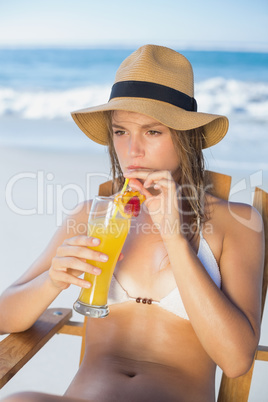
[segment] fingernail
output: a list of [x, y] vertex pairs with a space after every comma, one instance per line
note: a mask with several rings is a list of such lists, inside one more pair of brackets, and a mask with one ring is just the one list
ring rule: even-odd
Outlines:
[[101, 273], [101, 269], [97, 268], [94, 268], [93, 271], [94, 274], [100, 274]]
[[85, 288], [90, 288], [91, 287], [91, 283], [90, 282], [86, 282], [85, 284]]
[[93, 238], [92, 242], [94, 245], [98, 245], [100, 242], [101, 241], [97, 238]]
[[108, 261], [108, 256], [103, 254], [104, 255], [100, 255], [100, 259], [105, 262]]

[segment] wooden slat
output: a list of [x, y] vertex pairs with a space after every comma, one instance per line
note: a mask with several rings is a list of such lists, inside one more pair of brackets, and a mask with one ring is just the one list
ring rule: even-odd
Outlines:
[[247, 402], [249, 394], [252, 376], [253, 375], [254, 363], [251, 368], [245, 375], [233, 379], [227, 377], [223, 372], [222, 376], [220, 388], [218, 397], [217, 402]]
[[99, 191], [98, 194], [101, 196], [106, 196], [104, 197], [112, 195], [112, 184], [113, 184], [112, 180], [102, 183], [99, 187]]
[[67, 325], [66, 323], [58, 332], [58, 334], [65, 334], [78, 336], [82, 336], [83, 334], [83, 322], [69, 321]]
[[268, 361], [268, 348], [267, 346], [263, 346], [259, 345], [258, 348], [256, 355], [256, 360], [264, 361]]
[[206, 188], [206, 191], [221, 199], [228, 200], [231, 186], [231, 183], [232, 177], [227, 175], [207, 170], [206, 169], [204, 176], [204, 180]]
[[57, 333], [62, 326], [72, 317], [72, 309], [56, 308], [52, 308], [45, 311], [30, 329], [19, 333], [14, 333], [5, 338], [0, 344], [0, 389], [4, 386], [19, 370], [22, 367], [42, 348], [53, 335]]
[[255, 191], [254, 195], [253, 206], [258, 210], [262, 217], [264, 226], [265, 240], [265, 249], [264, 270], [263, 276], [262, 293], [262, 316], [263, 314], [267, 292], [268, 278], [268, 193], [264, 191], [259, 188], [256, 188]]
[[88, 317], [85, 317], [84, 320], [83, 333], [82, 337], [82, 341], [80, 355], [80, 364], [81, 364], [84, 357], [86, 342], [86, 328]]

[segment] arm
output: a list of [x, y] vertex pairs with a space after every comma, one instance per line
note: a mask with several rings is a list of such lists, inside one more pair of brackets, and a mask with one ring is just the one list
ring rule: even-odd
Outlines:
[[[145, 180], [143, 187], [136, 179], [130, 182], [131, 187], [136, 187], [147, 196], [149, 213], [153, 204], [155, 212], [151, 214], [152, 219], [159, 225], [161, 234], [168, 253], [171, 266], [184, 304], [192, 325], [202, 345], [209, 355], [225, 372], [228, 376], [235, 377], [244, 373], [250, 368], [259, 339], [261, 294], [261, 288], [264, 248], [261, 218], [257, 212], [249, 206], [238, 204], [229, 204], [219, 201], [214, 204], [211, 220], [220, 251], [218, 260], [220, 266], [222, 278], [222, 289], [218, 289], [204, 268], [190, 244], [182, 234], [177, 232], [169, 233], [163, 229], [163, 223], [168, 220], [170, 228], [177, 221], [181, 222], [181, 218], [177, 208], [170, 207], [168, 215], [166, 212], [176, 196], [176, 187], [169, 172], [155, 172], [148, 176], [148, 172], [134, 172], [127, 175]], [[161, 188], [161, 196], [153, 197], [144, 188], [155, 183]], [[157, 202], [159, 213], [155, 214]]]
[[[246, 228], [236, 222], [229, 222], [229, 228], [224, 237], [220, 263], [222, 279], [222, 290], [218, 289], [205, 270], [189, 244], [185, 239], [172, 238], [165, 242], [176, 281], [192, 325], [198, 337], [204, 348], [211, 357], [223, 370], [227, 376], [234, 377], [241, 375], [248, 371], [252, 363], [260, 335], [261, 285], [263, 261], [263, 249], [262, 232], [254, 232], [254, 229]], [[252, 210], [253, 219], [255, 223], [261, 219], [256, 211]], [[241, 207], [236, 205], [235, 209], [241, 213]], [[228, 214], [223, 214], [226, 220], [228, 220]], [[178, 262], [178, 254], [183, 257]]]
[[[85, 204], [83, 208], [67, 219], [64, 224], [58, 230], [43, 253], [21, 277], [0, 296], [0, 333], [9, 333], [22, 331], [28, 329], [45, 310], [50, 304], [61, 292], [72, 284], [82, 287], [88, 287], [89, 283], [78, 277], [84, 272], [88, 272], [98, 274], [100, 270], [96, 273], [93, 266], [86, 262], [87, 259], [99, 260], [101, 255], [100, 253], [89, 248], [95, 245], [92, 238], [86, 236], [88, 212], [88, 204]], [[68, 219], [71, 219], [72, 225], [69, 225], [70, 221]], [[84, 231], [80, 232], [82, 227], [84, 227]]]

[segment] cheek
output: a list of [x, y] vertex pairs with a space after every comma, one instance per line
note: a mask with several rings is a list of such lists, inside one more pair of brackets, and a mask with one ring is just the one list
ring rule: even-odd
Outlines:
[[155, 155], [160, 155], [159, 159], [168, 166], [168, 168], [176, 169], [180, 164], [180, 159], [176, 151], [175, 150], [173, 143], [169, 144], [163, 144], [159, 147], [158, 147], [156, 153], [155, 151]]
[[175, 165], [178, 166], [179, 166], [181, 161], [180, 158], [180, 157], [173, 147], [171, 151], [170, 152], [172, 155], [172, 160], [173, 160]]

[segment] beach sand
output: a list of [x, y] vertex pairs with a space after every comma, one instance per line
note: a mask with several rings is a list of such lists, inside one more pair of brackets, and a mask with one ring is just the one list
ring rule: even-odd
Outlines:
[[[72, 209], [77, 202], [92, 196], [97, 193], [98, 185], [108, 179], [109, 173], [108, 154], [103, 149], [97, 152], [91, 151], [90, 147], [79, 150], [69, 150], [53, 151], [45, 146], [43, 150], [32, 148], [19, 148], [9, 145], [0, 149], [1, 171], [0, 177], [1, 203], [1, 224], [0, 228], [1, 254], [1, 271], [0, 292], [20, 276], [41, 252], [62, 220], [61, 205], [66, 211]], [[78, 336], [56, 335], [0, 392], [0, 398], [17, 391], [32, 390], [59, 394], [63, 394], [78, 368], [81, 342]], [[268, 387], [267, 382], [267, 364], [257, 361], [254, 373], [250, 397], [249, 401], [262, 402], [267, 400]], [[79, 293], [79, 289], [74, 286], [63, 292], [51, 305], [71, 308]], [[268, 317], [266, 308], [264, 317], [261, 344], [268, 344]], [[242, 179], [243, 172], [233, 171], [236, 182]], [[240, 192], [241, 201], [247, 201], [248, 195]], [[73, 319], [82, 321], [82, 317], [74, 312]], [[217, 388], [219, 382], [220, 370], [217, 372]], [[7, 200], [3, 199], [6, 192]], [[51, 122], [51, 129], [55, 126]]]

